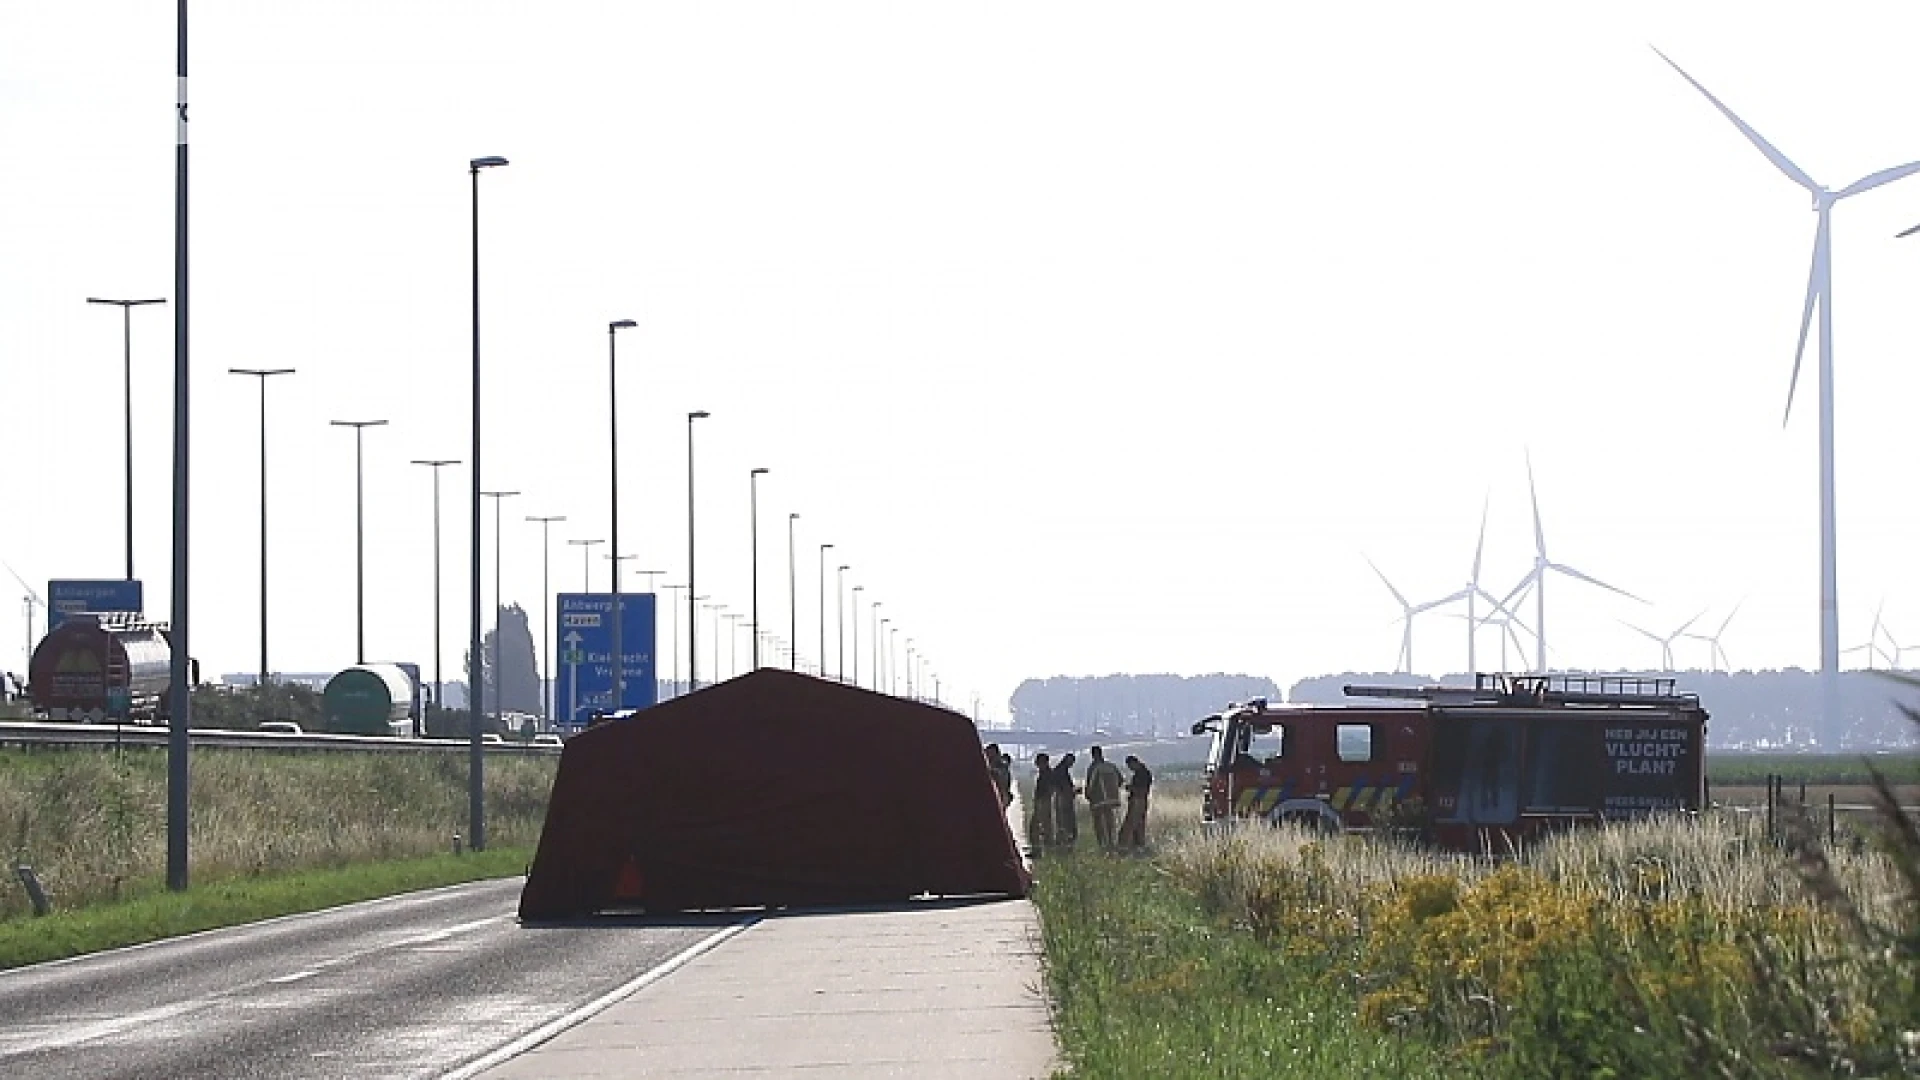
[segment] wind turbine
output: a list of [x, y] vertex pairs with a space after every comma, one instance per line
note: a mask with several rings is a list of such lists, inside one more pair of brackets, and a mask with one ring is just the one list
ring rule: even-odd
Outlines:
[[1529, 587], [1533, 589], [1536, 608], [1536, 620], [1533, 632], [1536, 638], [1537, 671], [1544, 675], [1548, 670], [1547, 641], [1545, 630], [1544, 583], [1549, 572], [1561, 574], [1643, 603], [1639, 597], [1601, 581], [1573, 567], [1552, 561], [1547, 554], [1529, 453], [1526, 459], [1536, 545], [1536, 553], [1533, 567], [1508, 594], [1500, 606], [1509, 608]]
[[[1480, 583], [1480, 577], [1490, 496], [1483, 500], [1483, 514], [1469, 579], [1463, 589], [1453, 598], [1464, 598], [1467, 606], [1467, 670], [1470, 675], [1478, 673], [1476, 646], [1479, 627], [1495, 622], [1491, 614], [1484, 621], [1476, 618], [1476, 598], [1485, 598], [1496, 612], [1503, 612], [1511, 619], [1511, 614], [1500, 601], [1485, 590]], [[1506, 640], [1502, 638], [1503, 669]], [[1510, 626], [1506, 632], [1511, 635]]]
[[[1515, 652], [1524, 657], [1526, 653], [1525, 645], [1515, 632], [1515, 628], [1528, 633], [1532, 632], [1519, 617], [1502, 605], [1500, 601], [1483, 593], [1494, 606], [1494, 611], [1478, 620], [1478, 625], [1498, 627], [1500, 631], [1500, 672], [1508, 671], [1508, 643], [1512, 644]], [[1454, 614], [1452, 618], [1471, 619], [1475, 616]]]
[[1819, 309], [1818, 350], [1819, 417], [1818, 426], [1821, 553], [1821, 599], [1820, 622], [1822, 691], [1822, 716], [1827, 725], [1839, 725], [1837, 567], [1834, 485], [1834, 420], [1831, 321], [1832, 294], [1830, 213], [1836, 202], [1920, 172], [1920, 160], [1874, 172], [1835, 192], [1816, 182], [1657, 48], [1653, 50], [1696, 89], [1780, 171], [1810, 194], [1817, 219], [1809, 281], [1783, 422], [1788, 420], [1814, 309]]
[[34, 644], [34, 619], [33, 612], [35, 605], [45, 611], [46, 605], [44, 600], [10, 565], [0, 560], [0, 566], [4, 566], [9, 573], [25, 592], [22, 601], [26, 617], [26, 654], [30, 665]]
[[1416, 615], [1445, 605], [1462, 598], [1462, 594], [1457, 592], [1442, 599], [1419, 604], [1411, 604], [1370, 558], [1363, 555], [1368, 564], [1400, 605], [1402, 609], [1401, 621], [1403, 625], [1402, 640], [1396, 672], [1402, 671], [1411, 674], [1413, 670], [1411, 657], [1413, 620]]
[[1709, 655], [1710, 669], [1717, 670], [1722, 664], [1730, 673], [1732, 668], [1720, 643], [1720, 639], [1744, 602], [1744, 599], [1735, 605], [1713, 634], [1709, 635], [1689, 633], [1682, 636], [1690, 639], [1706, 642], [1709, 646]]
[[1662, 636], [1622, 620], [1623, 624], [1638, 633], [1660, 644], [1662, 652], [1662, 671], [1669, 673], [1675, 671], [1672, 646], [1675, 641], [1684, 636], [1694, 623], [1705, 615], [1704, 608], [1668, 635]]

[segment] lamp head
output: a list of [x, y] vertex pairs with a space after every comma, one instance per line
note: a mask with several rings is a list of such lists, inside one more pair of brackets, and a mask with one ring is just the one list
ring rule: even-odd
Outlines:
[[634, 320], [628, 319], [621, 319], [609, 323], [609, 328], [610, 332], [620, 329], [634, 328], [638, 325]]
[[470, 169], [474, 171], [484, 168], [503, 167], [509, 164], [508, 160], [499, 156], [486, 156], [470, 160]]
[[710, 413], [701, 409], [700, 411], [692, 411], [688, 413], [688, 418], [690, 422], [693, 420], [708, 418]]
[[800, 519], [801, 515], [797, 512], [790, 512], [789, 517], [789, 521], [796, 521]]
[[750, 476], [756, 477], [762, 475], [768, 474], [770, 470], [764, 467], [759, 467], [751, 469]]

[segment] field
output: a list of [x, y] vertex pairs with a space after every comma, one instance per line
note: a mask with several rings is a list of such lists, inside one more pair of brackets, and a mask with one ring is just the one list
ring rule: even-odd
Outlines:
[[1764, 837], [1759, 815], [1721, 814], [1567, 834], [1499, 862], [1444, 855], [1385, 840], [1331, 837], [1263, 826], [1201, 830], [1195, 780], [1166, 776], [1155, 807], [1150, 857], [1113, 859], [1085, 849], [1036, 861], [1049, 984], [1065, 1054], [1076, 1075], [1110, 1077], [1352, 1076], [1358, 1069], [1405, 1077], [1897, 1076], [1920, 1072], [1920, 833], [1888, 845], [1847, 838], [1829, 850], [1820, 827], [1781, 812], [1782, 839]]
[[[415, 858], [451, 851], [455, 835], [467, 831], [467, 758], [457, 754], [295, 753], [201, 750], [192, 756], [190, 874], [195, 886]], [[31, 865], [61, 912], [164, 892], [166, 847], [166, 754], [163, 750], [93, 751], [0, 751], [0, 838], [7, 856], [8, 879], [0, 883], [0, 926], [29, 915], [28, 899], [10, 871], [17, 864]], [[529, 848], [538, 839], [556, 759], [489, 758], [485, 776], [490, 848]]]

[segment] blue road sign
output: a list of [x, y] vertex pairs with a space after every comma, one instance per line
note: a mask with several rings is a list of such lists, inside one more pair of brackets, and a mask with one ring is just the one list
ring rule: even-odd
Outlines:
[[69, 615], [79, 612], [130, 612], [138, 614], [144, 611], [142, 581], [112, 579], [108, 580], [53, 580], [48, 583], [47, 599], [49, 632], [59, 626]]
[[612, 624], [613, 596], [609, 593], [561, 593], [556, 599], [554, 656], [556, 660], [555, 721], [558, 727], [574, 729], [584, 728], [594, 713], [653, 706], [656, 698], [655, 631], [656, 623], [655, 596], [649, 593], [620, 595], [623, 693], [619, 705], [614, 704], [612, 689]]

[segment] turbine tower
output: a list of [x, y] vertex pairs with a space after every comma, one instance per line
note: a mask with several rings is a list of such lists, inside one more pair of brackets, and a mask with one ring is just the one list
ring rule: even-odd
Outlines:
[[1813, 313], [1818, 307], [1818, 436], [1821, 554], [1820, 577], [1821, 598], [1820, 625], [1823, 724], [1837, 726], [1840, 720], [1838, 682], [1839, 642], [1837, 608], [1837, 572], [1834, 476], [1834, 421], [1831, 316], [1832, 307], [1830, 217], [1833, 206], [1842, 199], [1877, 188], [1920, 171], [1920, 160], [1869, 174], [1836, 192], [1816, 182], [1657, 48], [1655, 52], [1700, 93], [1747, 138], [1775, 167], [1810, 194], [1817, 219], [1809, 280], [1783, 422], [1788, 420]]
[[1536, 639], [1537, 671], [1544, 675], [1548, 670], [1548, 649], [1545, 625], [1544, 584], [1548, 573], [1558, 573], [1643, 603], [1639, 597], [1601, 581], [1573, 567], [1552, 561], [1547, 554], [1529, 453], [1526, 460], [1536, 545], [1536, 552], [1532, 568], [1499, 604], [1510, 611], [1513, 603], [1529, 588], [1533, 589], [1536, 608], [1536, 619], [1533, 630]]

